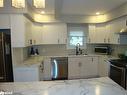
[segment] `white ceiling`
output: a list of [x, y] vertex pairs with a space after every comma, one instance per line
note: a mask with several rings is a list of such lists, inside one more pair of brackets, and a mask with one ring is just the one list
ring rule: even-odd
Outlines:
[[127, 2], [127, 0], [63, 0], [63, 4], [62, 13], [65, 14], [71, 14], [78, 15], [76, 14], [81, 15], [95, 15], [95, 13], [99, 11], [102, 15], [103, 14], [117, 7], [126, 2]]
[[[95, 15], [96, 12], [100, 12], [101, 14], [105, 14], [107, 12], [112, 10], [113, 9], [118, 7], [123, 4], [127, 2], [127, 0], [61, 0], [62, 2], [63, 3], [61, 7], [62, 7], [62, 9], [60, 8], [62, 10], [60, 10], [62, 14], [77, 15]], [[44, 9], [41, 10], [45, 10], [47, 14], [54, 14], [55, 12], [55, 0], [45, 0], [46, 2], [46, 8]], [[28, 0], [31, 4], [32, 4], [32, 0]], [[37, 9], [36, 11], [38, 11]], [[56, 3], [57, 5], [57, 2]]]

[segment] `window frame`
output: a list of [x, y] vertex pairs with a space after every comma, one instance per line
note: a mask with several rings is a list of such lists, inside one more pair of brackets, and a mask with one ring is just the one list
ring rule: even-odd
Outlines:
[[70, 32], [73, 31], [78, 31], [76, 32], [81, 31], [83, 32], [83, 36], [77, 36], [79, 37], [83, 37], [83, 45], [79, 48], [84, 49], [86, 49], [87, 40], [87, 36], [86, 32], [88, 31], [85, 31], [85, 25], [81, 25], [78, 24], [74, 25], [68, 25], [67, 30], [67, 49], [75, 49], [76, 46], [70, 45], [70, 37], [73, 37], [71, 36], [70, 36]]

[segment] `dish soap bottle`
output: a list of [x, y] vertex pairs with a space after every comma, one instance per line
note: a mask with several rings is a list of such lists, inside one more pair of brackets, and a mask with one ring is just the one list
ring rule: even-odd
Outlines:
[[32, 48], [31, 46], [30, 55], [34, 55], [35, 53], [33, 46]]
[[38, 49], [35, 49], [35, 55], [39, 55]]

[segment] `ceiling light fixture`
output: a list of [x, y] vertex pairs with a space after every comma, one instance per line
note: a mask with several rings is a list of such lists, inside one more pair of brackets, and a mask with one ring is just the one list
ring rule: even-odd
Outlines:
[[100, 12], [96, 12], [96, 15], [100, 15]]
[[16, 8], [25, 8], [25, 0], [12, 0], [12, 6]]
[[41, 14], [45, 14], [45, 11], [41, 11]]
[[45, 8], [45, 0], [33, 0], [33, 4], [35, 7], [36, 8]]
[[4, 3], [3, 0], [0, 0], [0, 7], [4, 7]]

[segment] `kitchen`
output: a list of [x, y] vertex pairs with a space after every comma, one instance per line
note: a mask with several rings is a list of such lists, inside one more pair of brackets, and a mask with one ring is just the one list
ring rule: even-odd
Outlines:
[[[0, 8], [0, 28], [1, 32], [0, 37], [1, 41], [0, 46], [1, 51], [0, 68], [1, 68], [0, 73], [0, 91], [4, 93], [7, 92], [12, 92], [12, 95], [52, 95], [61, 95], [65, 94], [68, 95], [72, 94], [77, 95], [109, 95], [126, 95], [127, 93], [124, 89], [126, 89], [126, 68], [127, 44], [127, 37], [126, 33], [127, 21], [127, 1], [125, 0], [118, 1], [114, 0], [107, 1], [103, 0], [85, 0], [87, 1], [79, 0], [45, 0], [45, 5], [41, 8], [34, 4], [35, 0], [25, 0], [24, 4], [23, 3], [24, 0], [18, 1], [21, 3], [14, 4], [17, 0], [4, 0], [4, 1]], [[120, 70], [115, 71], [117, 64], [126, 64], [120, 67]], [[44, 0], [38, 0], [38, 3]], [[55, 90], [59, 89], [59, 91]], [[6, 59], [11, 58], [13, 59]], [[111, 66], [116, 65], [113, 67]]]

